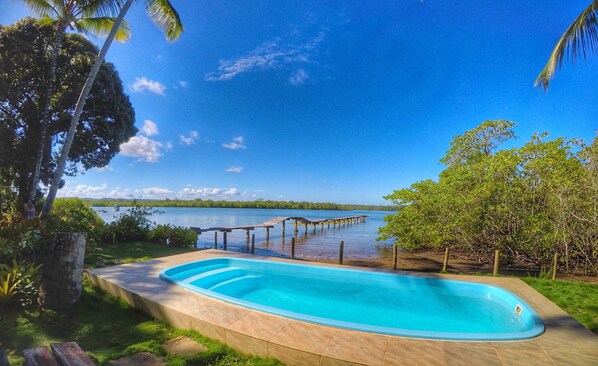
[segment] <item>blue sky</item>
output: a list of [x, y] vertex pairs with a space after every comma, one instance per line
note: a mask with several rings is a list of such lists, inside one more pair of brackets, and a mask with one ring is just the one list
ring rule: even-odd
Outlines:
[[[423, 179], [436, 178], [443, 167], [438, 161], [444, 156], [452, 137], [489, 119], [507, 119], [518, 123], [516, 144], [522, 144], [535, 132], [549, 131], [553, 137], [593, 139], [598, 125], [598, 56], [572, 66], [569, 61], [557, 74], [547, 93], [532, 86], [555, 44], [570, 22], [589, 4], [589, 0], [492, 0], [308, 1], [174, 1], [186, 29], [178, 41], [170, 44], [146, 16], [143, 2], [137, 2], [127, 16], [134, 37], [127, 43], [113, 45], [106, 59], [115, 64], [135, 109], [139, 132], [104, 169], [93, 169], [76, 178], [68, 177], [60, 196], [113, 197], [299, 200], [373, 204], [386, 203], [381, 197]], [[30, 13], [19, 1], [0, 0], [0, 24], [11, 24]]]

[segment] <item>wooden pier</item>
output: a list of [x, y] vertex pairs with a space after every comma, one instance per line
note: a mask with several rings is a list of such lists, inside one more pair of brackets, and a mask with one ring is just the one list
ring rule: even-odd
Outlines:
[[299, 224], [300, 225], [304, 226], [305, 234], [307, 234], [309, 225], [313, 226], [313, 232], [315, 233], [318, 226], [323, 230], [326, 224], [328, 229], [332, 225], [334, 227], [354, 223], [365, 222], [365, 218], [370, 216], [368, 215], [359, 215], [353, 216], [321, 219], [319, 220], [312, 220], [302, 217], [276, 217], [263, 223], [258, 224], [230, 227], [212, 227], [208, 228], [190, 227], [199, 235], [206, 232], [213, 231], [215, 232], [214, 239], [215, 246], [217, 243], [217, 232], [222, 232], [224, 248], [226, 251], [227, 239], [227, 233], [231, 232], [234, 230], [246, 230], [246, 241], [249, 242], [250, 235], [250, 231], [260, 228], [266, 228], [266, 241], [269, 241], [269, 230], [275, 226], [275, 225], [282, 224], [282, 235], [285, 236], [286, 226], [286, 221], [294, 221], [294, 235], [297, 236]]

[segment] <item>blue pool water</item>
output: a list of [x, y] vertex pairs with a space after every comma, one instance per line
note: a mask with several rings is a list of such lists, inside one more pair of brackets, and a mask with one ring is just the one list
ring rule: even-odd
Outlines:
[[515, 295], [501, 288], [494, 286], [434, 278], [354, 270], [280, 262], [232, 258], [217, 258], [180, 265], [161, 271], [160, 277], [197, 292], [239, 305], [291, 318], [332, 326], [385, 334], [426, 338], [472, 340], [511, 340], [532, 338], [544, 332], [544, 324], [532, 308]]

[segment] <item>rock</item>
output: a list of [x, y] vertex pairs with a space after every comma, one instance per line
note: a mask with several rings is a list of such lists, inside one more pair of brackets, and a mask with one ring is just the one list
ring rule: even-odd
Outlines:
[[66, 366], [95, 366], [95, 363], [90, 356], [85, 353], [76, 342], [68, 342], [64, 343], [59, 344], [55, 343], [49, 344], [55, 357], [61, 365]]
[[25, 358], [24, 366], [59, 366], [58, 362], [50, 352], [47, 347], [40, 347], [36, 348], [23, 350], [23, 354]]
[[189, 357], [201, 352], [205, 352], [208, 348], [203, 345], [198, 343], [192, 339], [188, 337], [184, 336], [180, 336], [163, 343], [162, 347], [169, 353], [185, 357]]
[[132, 355], [123, 357], [119, 359], [109, 362], [114, 366], [164, 366], [165, 364], [161, 359], [152, 354], [148, 352], [143, 352]]

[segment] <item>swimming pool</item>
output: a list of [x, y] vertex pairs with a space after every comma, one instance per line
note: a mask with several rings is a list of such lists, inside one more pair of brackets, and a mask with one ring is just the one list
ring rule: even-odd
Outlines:
[[501, 288], [494, 286], [428, 277], [366, 271], [281, 262], [224, 257], [199, 261], [176, 266], [160, 272], [160, 277], [197, 292], [232, 303], [258, 310], [291, 318], [331, 326], [384, 334], [424, 338], [470, 340], [512, 340], [533, 338], [543, 333], [545, 324], [531, 307], [515, 295]]

